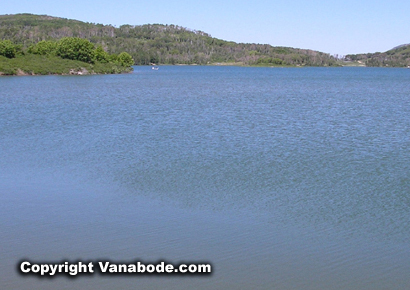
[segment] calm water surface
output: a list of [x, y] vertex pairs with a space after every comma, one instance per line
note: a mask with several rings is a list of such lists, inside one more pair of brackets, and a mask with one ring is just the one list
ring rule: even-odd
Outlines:
[[[355, 289], [410, 289], [410, 71], [403, 69], [356, 68], [302, 68], [177, 67], [165, 66], [154, 72], [148, 67], [137, 67], [130, 75], [77, 76], [1, 77], [0, 83], [0, 289]], [[210, 261], [214, 267], [212, 276], [85, 276], [69, 279], [63, 276], [47, 279], [18, 275], [16, 265], [23, 259], [38, 261], [84, 260], [142, 261]]]

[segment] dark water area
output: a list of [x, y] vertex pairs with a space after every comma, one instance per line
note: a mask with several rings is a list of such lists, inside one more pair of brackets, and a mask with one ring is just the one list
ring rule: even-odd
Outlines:
[[[251, 68], [231, 67], [163, 66], [157, 71], [138, 66], [130, 75], [0, 77], [0, 289], [374, 289], [410, 289], [410, 70], [387, 68]], [[212, 263], [213, 273], [207, 276], [102, 276], [98, 274], [71, 279], [64, 276], [43, 279], [19, 274], [16, 267], [22, 259], [37, 261], [152, 261], [165, 260], [173, 263], [204, 261]]]

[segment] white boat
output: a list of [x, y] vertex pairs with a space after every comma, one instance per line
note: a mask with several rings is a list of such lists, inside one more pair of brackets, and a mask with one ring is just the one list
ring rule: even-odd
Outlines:
[[158, 70], [160, 68], [156, 67], [154, 67], [153, 65], [152, 70]]

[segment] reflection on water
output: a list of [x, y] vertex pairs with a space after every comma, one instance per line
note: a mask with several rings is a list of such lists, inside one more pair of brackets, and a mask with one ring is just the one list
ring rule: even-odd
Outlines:
[[[51, 289], [76, 286], [86, 289], [125, 289], [138, 286], [155, 289], [164, 285], [172, 289], [190, 288], [329, 289], [405, 289], [409, 286], [410, 250], [407, 242], [410, 237], [409, 215], [410, 201], [410, 102], [408, 98], [410, 86], [406, 69], [323, 68], [287, 69], [220, 67], [164, 67], [156, 73], [138, 66], [133, 74], [116, 76], [56, 77], [0, 77], [0, 158], [0, 223], [2, 231], [2, 280], [7, 288], [32, 289]], [[15, 264], [23, 258], [52, 261], [101, 259], [126, 260], [211, 261], [215, 272], [211, 277], [84, 277], [73, 280], [62, 278], [43, 280], [16, 275]]]

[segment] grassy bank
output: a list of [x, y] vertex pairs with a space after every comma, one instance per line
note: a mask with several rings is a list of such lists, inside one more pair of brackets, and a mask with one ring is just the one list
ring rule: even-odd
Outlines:
[[3, 56], [0, 56], [0, 75], [31, 75], [74, 74], [105, 74], [126, 73], [132, 71], [132, 68], [119, 65], [119, 64], [96, 62], [93, 64], [75, 60], [65, 59], [55, 56], [50, 56], [30, 54], [20, 55], [14, 58], [7, 58]]

